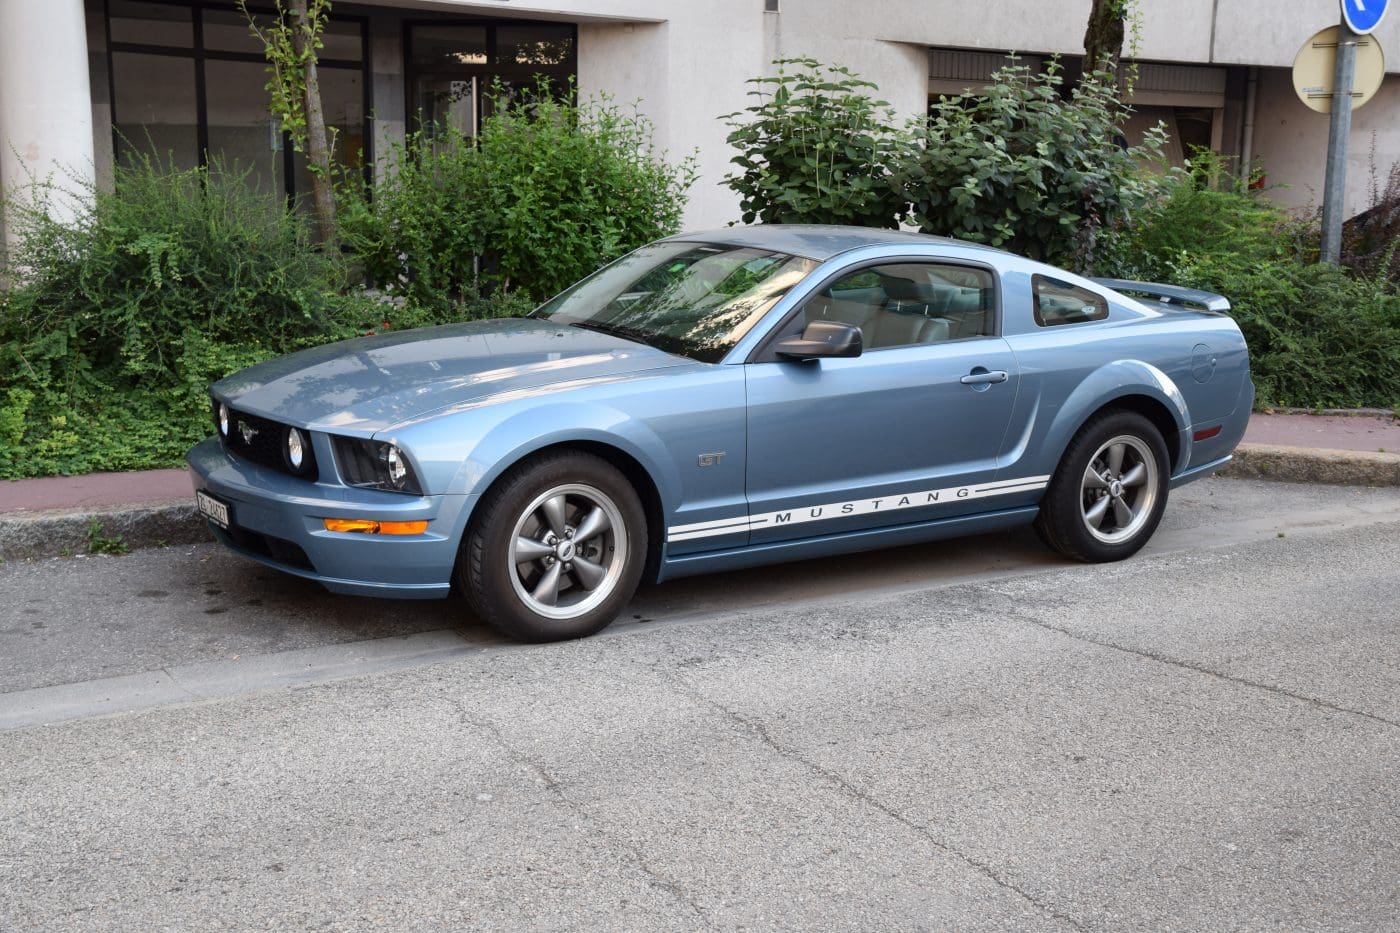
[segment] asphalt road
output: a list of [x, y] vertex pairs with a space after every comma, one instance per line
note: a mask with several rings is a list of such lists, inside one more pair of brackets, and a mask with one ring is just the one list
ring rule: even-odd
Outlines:
[[588, 641], [525, 649], [497, 641], [449, 605], [340, 600], [207, 547], [0, 565], [0, 930], [459, 929], [1400, 930], [1400, 492], [1211, 480], [1174, 492], [1167, 521], [1147, 552], [1121, 565], [1079, 567], [1048, 556], [1028, 534], [1001, 535], [682, 582], [642, 592], [623, 623]]

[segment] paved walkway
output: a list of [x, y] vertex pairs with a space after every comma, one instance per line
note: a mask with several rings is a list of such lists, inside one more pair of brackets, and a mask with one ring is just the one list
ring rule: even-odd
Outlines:
[[1400, 453], [1400, 421], [1390, 415], [1365, 416], [1357, 415], [1269, 414], [1256, 412], [1252, 417], [1244, 439], [1245, 443], [1324, 449]]
[[60, 509], [91, 508], [109, 508], [175, 500], [192, 497], [192, 485], [187, 471], [182, 469], [89, 474], [67, 477], [50, 477], [0, 482], [0, 513], [33, 512]]
[[[185, 470], [169, 469], [120, 473], [99, 473], [70, 477], [56, 477], [0, 482], [0, 514], [83, 508], [110, 508], [190, 498], [192, 486]], [[1400, 420], [1388, 415], [1346, 416], [1258, 413], [1252, 417], [1244, 443], [1324, 450], [1377, 451], [1400, 454]]]

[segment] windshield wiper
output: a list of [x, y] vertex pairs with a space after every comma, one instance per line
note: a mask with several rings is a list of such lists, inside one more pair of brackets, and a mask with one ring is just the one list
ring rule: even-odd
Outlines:
[[619, 337], [651, 347], [655, 347], [642, 332], [629, 328], [592, 321], [569, 321], [571, 326]]

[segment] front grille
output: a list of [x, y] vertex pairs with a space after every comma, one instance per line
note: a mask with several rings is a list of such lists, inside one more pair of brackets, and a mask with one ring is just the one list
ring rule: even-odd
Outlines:
[[[229, 434], [220, 437], [226, 451], [245, 460], [292, 475], [314, 480], [319, 475], [309, 432], [303, 431], [304, 464], [301, 471], [294, 471], [287, 462], [285, 454], [288, 426], [262, 417], [229, 408]], [[214, 404], [214, 419], [218, 431], [218, 403]]]

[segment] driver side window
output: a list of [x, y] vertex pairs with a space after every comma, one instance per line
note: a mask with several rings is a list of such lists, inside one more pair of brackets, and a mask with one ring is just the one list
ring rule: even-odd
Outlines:
[[866, 351], [927, 344], [995, 334], [995, 291], [991, 273], [981, 268], [948, 264], [904, 262], [868, 267], [842, 277], [809, 299], [804, 308], [804, 325], [819, 321], [834, 321], [860, 327]]

